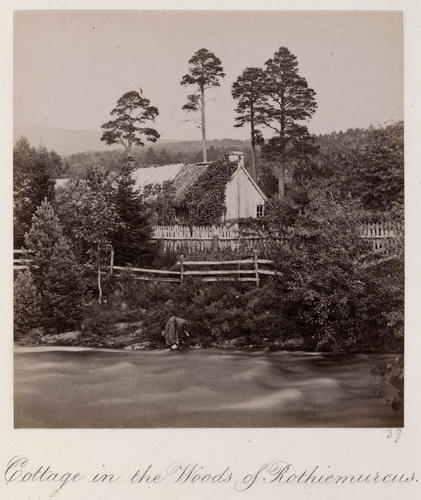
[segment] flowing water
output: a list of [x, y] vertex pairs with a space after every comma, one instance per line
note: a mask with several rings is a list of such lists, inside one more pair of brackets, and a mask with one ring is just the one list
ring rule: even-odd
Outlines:
[[384, 355], [355, 355], [296, 352], [255, 352], [251, 353], [208, 350], [178, 352], [156, 351], [145, 352], [71, 348], [39, 347], [35, 348], [16, 348], [15, 353], [15, 427], [48, 428], [247, 427], [403, 427], [403, 415], [387, 406], [384, 397], [379, 397], [378, 392], [382, 391], [384, 396], [393, 395], [393, 389], [389, 384], [385, 386], [370, 373], [373, 366], [393, 357]]

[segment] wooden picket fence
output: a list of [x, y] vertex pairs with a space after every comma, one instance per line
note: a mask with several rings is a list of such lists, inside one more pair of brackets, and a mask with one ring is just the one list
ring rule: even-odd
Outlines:
[[374, 251], [387, 251], [396, 243], [397, 239], [397, 232], [402, 230], [402, 228], [397, 228], [393, 225], [387, 222], [382, 222], [380, 223], [367, 223], [362, 226], [360, 234], [361, 238], [368, 239], [370, 242]]
[[161, 242], [164, 251], [189, 254], [212, 250], [227, 250], [236, 251], [244, 246], [251, 251], [259, 250], [263, 243], [262, 237], [256, 236], [240, 236], [239, 225], [236, 223], [228, 225], [194, 226], [190, 227], [181, 225], [165, 225], [153, 227], [153, 240]]
[[[228, 250], [236, 251], [241, 250], [255, 257], [251, 259], [220, 261], [179, 261], [180, 271], [157, 270], [142, 268], [129, 268], [139, 279], [157, 281], [183, 282], [184, 276], [200, 277], [206, 281], [231, 278], [243, 281], [253, 281], [258, 283], [260, 274], [271, 274], [270, 270], [258, 266], [269, 265], [273, 262], [266, 259], [258, 259], [256, 255], [265, 255], [265, 249], [268, 239], [261, 235], [241, 235], [238, 224], [223, 226], [195, 226], [191, 229], [186, 226], [177, 225], [171, 226], [155, 226], [154, 231], [154, 239], [162, 242], [164, 250], [170, 250], [182, 255], [187, 255], [197, 252], [208, 250]], [[387, 253], [396, 241], [397, 231], [390, 223], [367, 223], [362, 226], [360, 236], [370, 241], [374, 251]], [[18, 271], [26, 269], [31, 260], [29, 250], [18, 249], [14, 250], [13, 263], [14, 270]], [[110, 265], [111, 270], [122, 271], [127, 268], [113, 266], [113, 252]], [[208, 266], [207, 270], [191, 270], [187, 268], [196, 266]], [[254, 265], [254, 269], [242, 269], [241, 265]], [[235, 266], [231, 268], [218, 269], [218, 266]]]
[[[260, 234], [242, 233], [238, 223], [228, 225], [198, 226], [189, 227], [184, 225], [162, 225], [153, 227], [153, 239], [161, 243], [163, 250], [175, 253], [194, 254], [203, 251], [222, 251], [226, 250], [252, 252], [257, 251], [260, 255], [265, 253], [268, 238]], [[389, 223], [383, 222], [381, 223], [366, 223], [361, 226], [360, 233], [361, 238], [368, 239], [372, 245], [373, 250], [378, 251], [386, 249], [396, 238], [396, 229]]]

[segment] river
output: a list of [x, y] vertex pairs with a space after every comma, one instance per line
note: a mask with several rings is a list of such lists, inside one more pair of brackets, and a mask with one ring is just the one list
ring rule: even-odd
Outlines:
[[392, 357], [385, 355], [355, 355], [296, 352], [233, 352], [210, 350], [202, 350], [179, 352], [155, 351], [125, 351], [93, 349], [49, 347], [15, 348], [14, 377], [15, 391], [14, 408], [15, 428], [110, 428], [229, 427], [403, 427], [403, 415], [386, 405], [384, 397], [377, 396], [380, 389], [386, 396], [394, 393], [389, 383], [385, 386], [370, 373], [372, 366]]

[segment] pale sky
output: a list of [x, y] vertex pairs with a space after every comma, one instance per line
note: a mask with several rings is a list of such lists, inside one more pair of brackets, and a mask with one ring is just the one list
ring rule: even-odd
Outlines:
[[318, 110], [308, 124], [310, 131], [316, 133], [344, 130], [403, 118], [403, 48], [402, 15], [397, 12], [308, 12], [152, 12], [130, 11], [27, 11], [15, 13], [14, 34], [14, 119], [16, 125], [38, 124], [62, 128], [99, 130], [102, 123], [110, 119], [109, 113], [120, 96], [130, 90], [143, 89], [143, 93], [161, 112], [154, 126], [164, 139], [200, 139], [200, 130], [189, 120], [194, 117], [180, 110], [190, 90], [179, 85], [182, 76], [187, 72], [188, 60], [197, 49], [204, 48], [214, 52], [221, 60], [226, 76], [219, 87], [208, 92], [207, 117], [208, 138], [248, 138], [250, 130], [234, 128], [234, 102], [231, 96], [231, 85], [247, 66], [263, 66], [279, 47], [285, 46], [298, 58], [299, 73], [317, 93]]

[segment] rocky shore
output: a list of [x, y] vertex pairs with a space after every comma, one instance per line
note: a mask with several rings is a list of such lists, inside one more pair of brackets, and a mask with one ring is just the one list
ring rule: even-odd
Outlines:
[[[112, 333], [98, 335], [79, 330], [60, 333], [49, 331], [43, 327], [33, 328], [25, 335], [15, 340], [17, 344], [23, 346], [49, 345], [64, 346], [73, 346], [107, 348], [130, 350], [155, 350], [166, 349], [163, 338], [158, 339], [149, 337], [142, 327], [142, 322], [121, 322], [113, 324]], [[263, 349], [276, 350], [280, 349], [297, 350], [306, 347], [303, 338], [296, 337], [283, 341], [263, 338], [261, 344], [248, 344], [246, 337], [238, 337], [233, 339], [218, 340], [208, 343], [203, 343], [194, 338], [185, 343], [185, 347], [192, 349], [198, 349], [215, 348], [227, 350], [238, 350]]]

